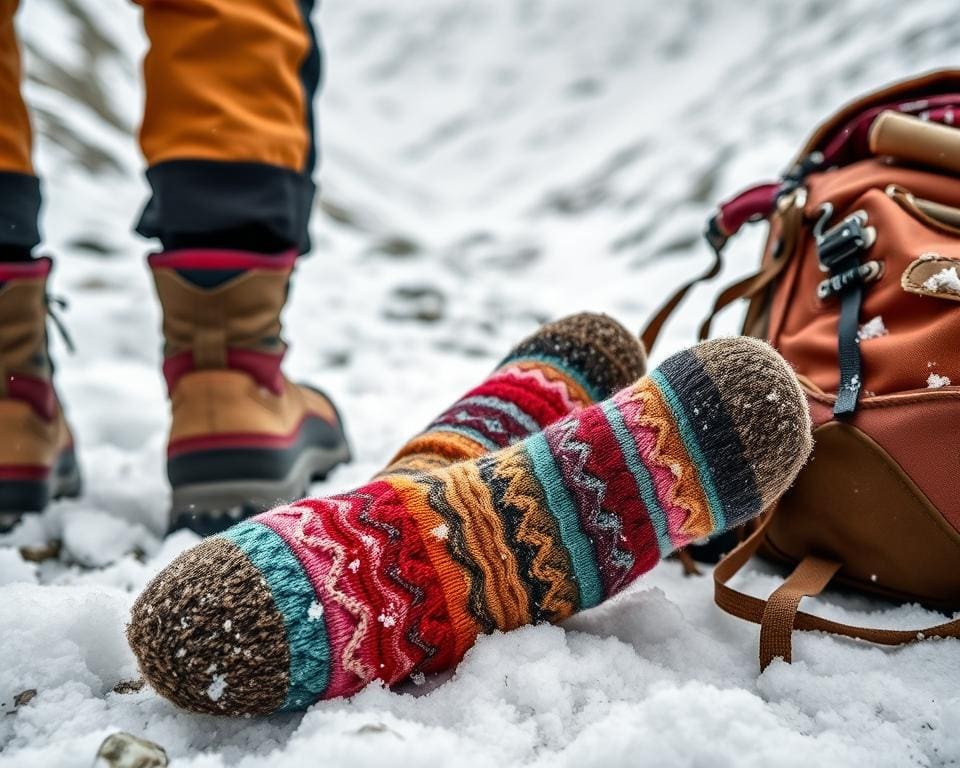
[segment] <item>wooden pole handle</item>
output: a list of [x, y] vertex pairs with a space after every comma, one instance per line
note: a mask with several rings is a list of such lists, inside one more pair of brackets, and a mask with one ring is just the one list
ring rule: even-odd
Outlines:
[[870, 129], [869, 138], [869, 148], [873, 154], [891, 156], [897, 159], [937, 168], [960, 175], [960, 130], [937, 123], [930, 122], [894, 111], [884, 111], [876, 119]]

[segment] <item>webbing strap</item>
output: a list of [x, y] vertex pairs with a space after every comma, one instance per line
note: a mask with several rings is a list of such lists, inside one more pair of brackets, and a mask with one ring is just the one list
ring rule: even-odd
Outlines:
[[863, 382], [862, 365], [858, 335], [859, 331], [859, 321], [864, 291], [864, 282], [857, 271], [857, 276], [842, 292], [840, 298], [840, 315], [838, 329], [838, 337], [840, 380], [837, 399], [834, 408], [834, 415], [839, 417], [853, 413], [856, 409]]
[[703, 282], [711, 279], [718, 275], [723, 265], [722, 247], [715, 246], [711, 240], [711, 249], [714, 256], [714, 260], [708, 269], [703, 273], [680, 287], [657, 312], [649, 322], [642, 334], [641, 339], [648, 354], [651, 352], [661, 331], [663, 326], [691, 289]]
[[[772, 631], [780, 644], [779, 654], [785, 658], [782, 638], [791, 634], [793, 630], [822, 631], [884, 645], [902, 645], [933, 637], [960, 638], [960, 618], [924, 629], [914, 630], [879, 629], [843, 624], [797, 610], [793, 615], [792, 625], [785, 622], [786, 614], [779, 610], [770, 613], [766, 618], [767, 623], [780, 621], [784, 624], [778, 630], [768, 630], [768, 638]], [[767, 517], [749, 537], [726, 557], [714, 570], [715, 602], [721, 609], [730, 614], [762, 626], [765, 618], [768, 601], [745, 594], [728, 586], [727, 582], [741, 570], [760, 546], [774, 513], [767, 513]], [[761, 651], [760, 661], [762, 666], [764, 659]], [[825, 570], [814, 575], [823, 576]], [[812, 581], [800, 586], [809, 586]]]
[[702, 324], [699, 331], [699, 340], [706, 340], [709, 336], [713, 320], [722, 310], [737, 300], [751, 298], [771, 284], [782, 271], [788, 261], [786, 257], [781, 256], [771, 260], [757, 272], [729, 286], [718, 295], [710, 312]]
[[858, 336], [860, 312], [864, 293], [864, 276], [861, 270], [860, 256], [871, 247], [876, 237], [875, 229], [867, 226], [867, 213], [861, 210], [849, 215], [826, 232], [821, 231], [832, 215], [834, 206], [826, 202], [821, 208], [821, 218], [813, 230], [816, 238], [818, 258], [822, 268], [831, 275], [822, 287], [821, 298], [826, 299], [833, 295], [840, 298], [840, 316], [838, 326], [838, 343], [840, 378], [837, 398], [833, 412], [836, 417], [852, 414], [856, 409], [863, 382], [861, 359]]
[[761, 621], [760, 646], [759, 651], [761, 669], [765, 669], [778, 656], [788, 663], [792, 661], [792, 634], [799, 605], [802, 597], [819, 595], [826, 587], [842, 565], [838, 562], [808, 555], [798, 565], [783, 584], [770, 596], [764, 609]]

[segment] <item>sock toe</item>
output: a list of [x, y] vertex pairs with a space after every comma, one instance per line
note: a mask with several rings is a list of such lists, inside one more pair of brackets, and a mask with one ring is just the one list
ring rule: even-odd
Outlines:
[[284, 619], [260, 570], [238, 545], [224, 538], [209, 539], [184, 553], [153, 579], [134, 605], [127, 635], [145, 678], [161, 694], [179, 706], [192, 711], [222, 714], [265, 714], [282, 707], [288, 688], [289, 653], [285, 639]]
[[807, 401], [794, 372], [786, 361], [766, 342], [747, 337], [714, 339], [674, 356], [661, 365], [656, 375], [674, 395], [673, 399], [702, 453], [702, 462], [707, 465], [727, 509], [726, 528], [750, 518], [770, 505], [791, 485], [812, 450], [812, 429]]
[[504, 362], [531, 357], [538, 359], [558, 359], [570, 370], [577, 372], [596, 401], [604, 399], [626, 386], [633, 383], [646, 372], [646, 354], [642, 342], [621, 324], [607, 315], [587, 312], [569, 316], [547, 324], [515, 347]]

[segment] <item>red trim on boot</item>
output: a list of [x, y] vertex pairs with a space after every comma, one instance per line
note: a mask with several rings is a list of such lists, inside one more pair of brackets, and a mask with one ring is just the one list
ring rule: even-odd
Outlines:
[[[241, 349], [227, 349], [227, 369], [243, 372], [250, 376], [259, 384], [278, 396], [284, 392], [283, 378], [280, 367], [284, 355]], [[165, 358], [163, 365], [163, 372], [168, 388], [168, 392], [172, 392], [178, 380], [183, 376], [196, 370], [191, 350], [187, 350]]]
[[292, 432], [285, 435], [281, 435], [261, 433], [226, 433], [182, 438], [168, 444], [167, 453], [168, 458], [191, 452], [223, 449], [248, 448], [285, 449], [296, 443], [305, 423], [311, 419], [321, 419], [319, 415], [307, 414], [297, 425]]
[[41, 481], [47, 479], [51, 472], [51, 467], [39, 465], [34, 465], [6, 466], [0, 465], [0, 481]]
[[56, 415], [56, 399], [52, 385], [48, 380], [26, 375], [13, 373], [7, 377], [7, 397], [28, 403], [40, 418], [50, 422]]
[[228, 368], [245, 372], [254, 378], [257, 382], [271, 391], [275, 395], [281, 395], [284, 390], [284, 381], [280, 368], [284, 353], [274, 354], [242, 349], [227, 349], [227, 364]]
[[0, 283], [17, 279], [26, 279], [45, 278], [50, 274], [53, 260], [45, 256], [28, 261], [20, 262], [0, 262]]
[[202, 270], [226, 270], [233, 269], [242, 270], [253, 269], [286, 271], [292, 269], [298, 255], [295, 248], [275, 254], [263, 254], [238, 250], [220, 249], [182, 249], [151, 254], [148, 258], [148, 263], [151, 269], [164, 268]]

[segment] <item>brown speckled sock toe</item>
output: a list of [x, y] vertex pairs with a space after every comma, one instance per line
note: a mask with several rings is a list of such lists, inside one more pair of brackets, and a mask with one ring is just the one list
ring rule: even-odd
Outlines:
[[273, 595], [263, 575], [234, 543], [220, 538], [208, 539], [178, 558], [157, 576], [133, 606], [127, 640], [137, 650], [141, 671], [160, 694], [198, 712], [225, 714], [266, 714], [282, 706], [288, 686], [289, 654], [283, 618], [276, 608]]

